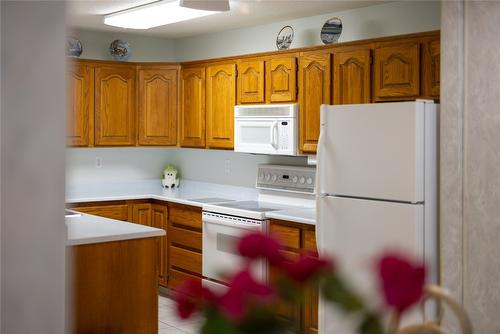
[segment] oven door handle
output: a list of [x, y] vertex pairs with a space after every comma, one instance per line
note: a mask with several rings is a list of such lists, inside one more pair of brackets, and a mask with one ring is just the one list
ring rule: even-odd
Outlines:
[[255, 223], [250, 223], [246, 222], [238, 221], [227, 222], [215, 217], [203, 216], [203, 223], [209, 223], [218, 225], [222, 225], [230, 227], [244, 227], [248, 229], [256, 230], [260, 230], [262, 225], [263, 224]]

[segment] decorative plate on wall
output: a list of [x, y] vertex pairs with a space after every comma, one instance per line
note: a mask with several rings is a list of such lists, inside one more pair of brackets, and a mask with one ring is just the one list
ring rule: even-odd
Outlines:
[[129, 43], [125, 41], [121, 40], [115, 40], [110, 44], [109, 51], [110, 53], [114, 60], [125, 61], [131, 56], [131, 49]]
[[276, 45], [278, 50], [285, 50], [289, 49], [289, 48], [292, 43], [294, 36], [294, 32], [292, 27], [290, 26], [286, 26], [282, 28], [278, 34], [276, 41]]
[[320, 36], [323, 43], [326, 44], [332, 44], [337, 42], [341, 34], [342, 30], [342, 22], [339, 18], [335, 17], [326, 21], [321, 30]]
[[67, 37], [66, 42], [66, 55], [70, 57], [78, 57], [82, 54], [83, 48], [81, 43], [77, 38], [71, 37]]

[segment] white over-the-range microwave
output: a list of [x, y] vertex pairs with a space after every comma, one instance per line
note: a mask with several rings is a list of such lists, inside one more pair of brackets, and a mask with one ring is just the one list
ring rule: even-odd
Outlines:
[[297, 155], [298, 149], [298, 123], [297, 119], [298, 109], [298, 104], [267, 104], [265, 105], [241, 105], [235, 106], [234, 135], [235, 140], [234, 151], [240, 152], [264, 154], [287, 155]]

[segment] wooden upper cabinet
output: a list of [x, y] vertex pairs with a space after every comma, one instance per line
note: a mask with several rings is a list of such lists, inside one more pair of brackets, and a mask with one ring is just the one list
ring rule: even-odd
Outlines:
[[136, 71], [135, 66], [124, 65], [120, 66], [105, 65], [95, 67], [95, 144], [98, 146], [127, 146], [135, 145], [135, 131], [136, 125], [135, 121], [136, 103]]
[[92, 67], [88, 64], [68, 63], [67, 78], [67, 125], [66, 144], [69, 146], [89, 146], [93, 145], [94, 87], [94, 72]]
[[330, 53], [305, 53], [300, 57], [299, 66], [299, 124], [300, 128], [299, 139], [301, 151], [305, 153], [315, 153], [320, 130], [320, 108], [321, 104], [330, 104]]
[[145, 145], [169, 146], [177, 144], [177, 104], [178, 96], [177, 92], [178, 70], [174, 69], [155, 68], [153, 67], [145, 66], [138, 69], [139, 102], [138, 105], [138, 145]]
[[206, 74], [206, 146], [211, 148], [232, 149], [234, 145], [234, 111], [236, 92], [236, 64], [223, 64], [221, 65], [212, 65], [207, 67]]
[[344, 51], [336, 52], [333, 56], [333, 104], [348, 104], [371, 103], [371, 58], [370, 49], [362, 49], [360, 50]]
[[251, 103], [261, 103], [265, 102], [264, 89], [265, 83], [264, 60], [243, 60], [238, 63], [237, 94], [238, 104]]
[[289, 57], [272, 58], [266, 61], [266, 98], [267, 102], [291, 102], [296, 101], [297, 86], [296, 82], [297, 62], [295, 57]]
[[375, 101], [392, 100], [407, 100], [414, 99], [420, 95], [420, 44], [417, 42], [400, 42], [402, 43], [392, 44], [385, 46], [376, 46], [374, 56], [375, 60], [374, 71], [374, 95]]
[[205, 147], [205, 67], [195, 67], [191, 68], [182, 68], [181, 88], [180, 145], [186, 147]]
[[424, 96], [432, 98], [439, 99], [440, 95], [440, 42], [439, 37], [429, 41], [424, 42], [423, 53], [423, 73], [422, 73], [424, 85]]

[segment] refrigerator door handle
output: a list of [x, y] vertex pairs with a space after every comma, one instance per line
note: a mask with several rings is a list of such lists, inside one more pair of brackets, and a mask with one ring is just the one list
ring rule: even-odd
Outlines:
[[321, 254], [323, 247], [322, 235], [321, 230], [321, 201], [317, 200], [325, 197], [321, 188], [323, 179], [322, 174], [323, 169], [321, 164], [322, 160], [322, 155], [323, 147], [325, 139], [325, 134], [323, 130], [324, 126], [325, 113], [327, 109], [327, 105], [323, 104], [320, 108], [320, 133], [317, 145], [316, 168], [316, 176], [315, 180], [316, 182], [315, 186], [317, 203], [316, 201], [316, 226], [315, 230], [316, 236], [316, 240], [318, 252], [321, 256]]

